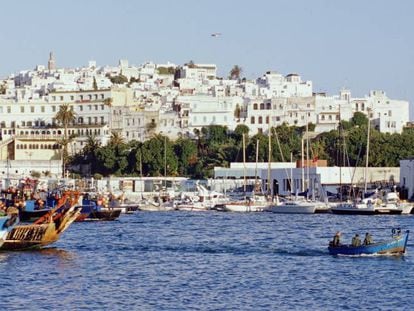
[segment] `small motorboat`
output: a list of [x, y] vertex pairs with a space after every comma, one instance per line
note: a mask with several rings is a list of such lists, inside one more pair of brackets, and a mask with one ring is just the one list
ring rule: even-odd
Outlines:
[[334, 246], [332, 240], [329, 244], [328, 250], [331, 255], [364, 255], [377, 254], [398, 255], [402, 255], [405, 253], [409, 234], [409, 230], [402, 232], [400, 228], [393, 228], [392, 231], [392, 235], [390, 239], [384, 241], [368, 244], [358, 245], [358, 246], [339, 244]]

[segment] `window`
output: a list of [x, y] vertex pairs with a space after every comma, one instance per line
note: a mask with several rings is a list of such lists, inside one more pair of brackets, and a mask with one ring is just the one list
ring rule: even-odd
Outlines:
[[269, 124], [269, 116], [266, 116], [266, 124]]
[[259, 116], [258, 119], [258, 124], [262, 124], [263, 123], [262, 120], [262, 116]]
[[74, 100], [74, 96], [72, 94], [70, 97], [71, 102], [72, 101]]
[[98, 110], [98, 105], [95, 105], [95, 110]]
[[392, 115], [392, 111], [390, 109], [388, 112], [388, 116], [391, 117]]
[[64, 97], [62, 96], [60, 96], [60, 101], [63, 101], [64, 99]]
[[56, 112], [56, 106], [52, 106], [52, 112]]
[[83, 111], [83, 106], [81, 104], [79, 107], [79, 111]]
[[104, 110], [104, 105], [102, 103], [101, 108], [101, 110]]
[[253, 106], [253, 109], [256, 110], [258, 109], [258, 105], [256, 102]]
[[45, 107], [43, 106], [41, 106], [41, 112], [44, 113], [45, 111]]
[[252, 115], [250, 123], [253, 124], [255, 124], [255, 117], [253, 116]]
[[7, 108], [7, 113], [11, 113], [11, 107], [9, 105]]
[[30, 107], [30, 112], [33, 113], [35, 112], [35, 107], [33, 106]]
[[264, 103], [261, 103], [260, 106], [260, 110], [264, 110]]
[[23, 113], [25, 112], [25, 110], [23, 106], [20, 107], [20, 112]]

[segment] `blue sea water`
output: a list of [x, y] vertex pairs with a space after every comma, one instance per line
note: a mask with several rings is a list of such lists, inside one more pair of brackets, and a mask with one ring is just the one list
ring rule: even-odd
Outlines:
[[390, 236], [392, 226], [414, 230], [414, 216], [351, 216], [324, 214], [308, 215], [286, 215], [267, 213], [244, 214], [211, 212], [138, 212], [131, 215], [122, 215], [118, 221], [74, 223], [53, 246], [39, 251], [0, 252], [0, 277], [1, 281], [0, 310], [410, 310], [414, 304], [414, 236], [408, 244], [408, 253], [404, 257], [381, 256], [353, 257], [336, 257], [328, 255], [327, 244], [337, 230], [343, 231], [344, 239], [351, 241], [353, 233], [370, 231], [375, 241]]

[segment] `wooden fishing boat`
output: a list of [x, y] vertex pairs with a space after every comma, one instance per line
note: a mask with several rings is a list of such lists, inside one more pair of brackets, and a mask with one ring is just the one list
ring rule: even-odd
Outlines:
[[0, 247], [3, 245], [6, 238], [8, 234], [19, 221], [19, 218], [16, 216], [18, 215], [7, 215], [3, 216], [0, 216]]
[[78, 216], [80, 212], [80, 208], [76, 207], [79, 195], [77, 192], [69, 191], [64, 193], [57, 203], [56, 207], [51, 210], [45, 215], [32, 224], [19, 224], [13, 227], [7, 234], [2, 245], [1, 245], [0, 250], [18, 250], [40, 248], [55, 242], [59, 239], [61, 235]]
[[370, 244], [357, 246], [347, 245], [343, 245], [333, 246], [331, 241], [328, 248], [330, 255], [359, 255], [382, 254], [401, 255], [405, 253], [409, 234], [409, 229], [402, 233], [400, 229], [392, 229], [392, 237], [388, 240]]

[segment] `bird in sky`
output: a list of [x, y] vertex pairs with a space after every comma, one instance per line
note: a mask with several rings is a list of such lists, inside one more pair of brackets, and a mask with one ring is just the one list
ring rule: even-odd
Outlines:
[[215, 32], [217, 33], [212, 33], [211, 36], [213, 37], [217, 37], [221, 36], [221, 33]]

